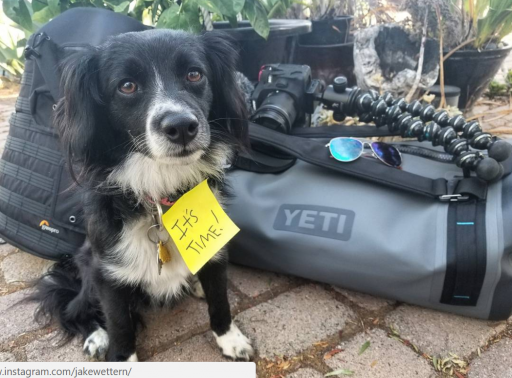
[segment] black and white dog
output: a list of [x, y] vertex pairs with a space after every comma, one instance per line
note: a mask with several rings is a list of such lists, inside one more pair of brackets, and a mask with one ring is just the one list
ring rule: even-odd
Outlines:
[[85, 189], [84, 211], [88, 241], [73, 260], [59, 263], [38, 282], [35, 297], [40, 303], [36, 316], [47, 320], [56, 319], [68, 336], [81, 335], [85, 338], [84, 352], [92, 357], [104, 357], [109, 361], [136, 361], [136, 324], [141, 303], [169, 301], [187, 291], [206, 299], [213, 332], [223, 354], [233, 359], [249, 360], [254, 355], [250, 342], [232, 322], [227, 294], [226, 257], [221, 251], [193, 277], [179, 254], [172, 251], [172, 259], [158, 272], [155, 243], [148, 239], [147, 230], [153, 224], [154, 200], [178, 197], [207, 178], [221, 204], [223, 196], [223, 168], [232, 156], [235, 147], [242, 144], [247, 135], [246, 105], [236, 81], [237, 52], [223, 34], [211, 32], [198, 36], [176, 31], [152, 30], [113, 37], [104, 45], [74, 54], [64, 66], [62, 73], [63, 98], [55, 110], [55, 123], [71, 164], [79, 162], [82, 170], [77, 179]]

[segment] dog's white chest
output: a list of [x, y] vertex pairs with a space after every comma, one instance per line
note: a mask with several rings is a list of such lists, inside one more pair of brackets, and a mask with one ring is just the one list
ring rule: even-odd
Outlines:
[[168, 299], [181, 294], [184, 288], [188, 286], [188, 280], [191, 274], [180, 254], [176, 252], [168, 245], [168, 249], [171, 254], [171, 261], [163, 265], [160, 275], [158, 271], [157, 245], [149, 240], [146, 233], [151, 224], [150, 217], [144, 217], [137, 221], [126, 225], [125, 224], [119, 242], [109, 254], [116, 262], [107, 264], [106, 271], [115, 281], [133, 285], [140, 285], [150, 295], [156, 299]]

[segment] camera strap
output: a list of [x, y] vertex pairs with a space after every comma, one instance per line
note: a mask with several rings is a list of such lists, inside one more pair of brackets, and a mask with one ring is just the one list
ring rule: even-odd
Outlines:
[[[251, 142], [270, 147], [283, 153], [306, 162], [351, 176], [394, 188], [446, 201], [452, 201], [463, 198], [462, 194], [469, 194], [479, 199], [485, 199], [487, 192], [487, 182], [473, 178], [461, 179], [456, 185], [450, 184], [445, 178], [432, 179], [387, 166], [373, 159], [359, 159], [349, 164], [345, 164], [330, 158], [330, 154], [324, 143], [315, 140], [281, 133], [251, 122], [249, 129]], [[235, 162], [236, 167], [258, 172], [277, 173], [286, 169], [292, 164], [290, 160], [279, 164], [275, 163], [273, 168], [274, 172], [266, 171], [265, 164], [261, 163], [259, 169], [251, 169], [246, 165], [248, 157], [246, 156]], [[465, 193], [454, 192], [449, 188], [463, 188]], [[460, 184], [468, 179], [468, 186]]]

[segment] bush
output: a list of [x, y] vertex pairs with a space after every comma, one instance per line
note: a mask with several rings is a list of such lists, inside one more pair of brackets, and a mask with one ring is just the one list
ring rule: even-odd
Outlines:
[[[238, 14], [250, 21], [256, 32], [266, 39], [269, 33], [268, 15], [282, 14], [291, 6], [292, 0], [129, 0], [34, 0], [30, 2], [26, 0], [3, 0], [3, 12], [27, 38], [44, 24], [61, 13], [71, 8], [80, 7], [94, 7], [108, 9], [134, 18], [148, 25], [152, 25], [158, 28], [180, 29], [196, 33], [202, 31], [204, 19], [200, 7], [211, 13], [212, 19], [229, 21], [231, 25], [236, 27]], [[27, 42], [25, 38], [17, 38], [12, 34], [0, 33], [0, 66], [7, 70], [13, 75], [20, 76], [23, 70], [23, 49], [19, 49]]]

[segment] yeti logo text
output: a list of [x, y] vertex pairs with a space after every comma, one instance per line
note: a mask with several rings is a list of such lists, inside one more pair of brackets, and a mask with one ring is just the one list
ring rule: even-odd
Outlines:
[[350, 239], [355, 217], [355, 213], [350, 210], [322, 206], [308, 205], [300, 205], [284, 204], [279, 209], [274, 224], [274, 229], [283, 231], [287, 231], [346, 241]]
[[57, 235], [60, 231], [57, 229], [53, 228], [49, 226], [49, 222], [45, 220], [43, 220], [40, 222], [40, 226], [42, 230], [47, 231], [51, 233], [56, 233]]

